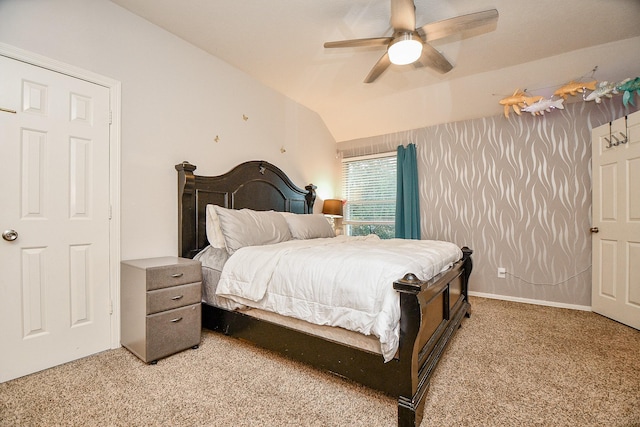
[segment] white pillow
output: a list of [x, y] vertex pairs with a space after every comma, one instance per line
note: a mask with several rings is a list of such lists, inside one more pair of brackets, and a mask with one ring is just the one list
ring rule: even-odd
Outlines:
[[284, 216], [290, 231], [294, 239], [309, 239], [331, 237], [335, 237], [335, 233], [329, 222], [325, 216], [320, 214], [300, 214], [296, 215], [288, 215]]
[[233, 210], [214, 205], [214, 209], [218, 215], [220, 226], [225, 242], [228, 253], [232, 254], [237, 250], [246, 246], [255, 246], [278, 243], [291, 240], [292, 236], [286, 221], [284, 217], [279, 212], [271, 211], [254, 211], [249, 209]]
[[220, 227], [220, 221], [217, 213], [214, 208], [215, 205], [210, 204], [206, 206], [206, 233], [208, 241], [211, 246], [218, 249], [226, 249], [226, 246], [224, 236]]

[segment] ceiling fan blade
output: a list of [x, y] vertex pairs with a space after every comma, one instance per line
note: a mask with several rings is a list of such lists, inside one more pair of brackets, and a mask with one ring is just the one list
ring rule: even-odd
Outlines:
[[391, 64], [387, 51], [385, 53], [378, 61], [372, 69], [367, 76], [364, 81], [366, 83], [371, 83], [377, 79]]
[[394, 39], [391, 37], [379, 37], [377, 38], [369, 38], [346, 40], [341, 41], [325, 42], [324, 45], [325, 48], [334, 48], [357, 47], [371, 47], [386, 46]]
[[413, 0], [391, 0], [391, 23], [395, 32], [403, 31], [406, 32], [411, 32], [415, 31], [415, 6]]
[[432, 41], [465, 31], [478, 28], [485, 26], [496, 25], [499, 15], [497, 9], [492, 9], [481, 12], [473, 13], [427, 24], [418, 28], [418, 32], [423, 39], [428, 42]]
[[428, 43], [423, 43], [423, 48], [421, 56], [417, 61], [413, 63], [415, 68], [430, 67], [443, 74], [449, 72], [453, 67], [451, 63], [439, 52]]
[[499, 15], [497, 9], [491, 9], [486, 11], [469, 14], [427, 24], [419, 28], [418, 32], [425, 41], [431, 41], [439, 39], [468, 30], [494, 25], [497, 23]]

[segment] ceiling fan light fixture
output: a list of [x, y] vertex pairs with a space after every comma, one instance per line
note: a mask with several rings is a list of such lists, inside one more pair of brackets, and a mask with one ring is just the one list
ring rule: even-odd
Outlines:
[[390, 44], [388, 48], [388, 53], [390, 62], [397, 65], [405, 65], [413, 63], [420, 58], [423, 46], [422, 40], [416, 34], [410, 33], [403, 33], [396, 37]]

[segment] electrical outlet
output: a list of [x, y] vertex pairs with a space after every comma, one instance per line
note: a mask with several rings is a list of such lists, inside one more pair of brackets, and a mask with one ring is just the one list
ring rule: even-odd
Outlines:
[[498, 278], [502, 278], [502, 279], [506, 278], [506, 268], [500, 267], [498, 269]]

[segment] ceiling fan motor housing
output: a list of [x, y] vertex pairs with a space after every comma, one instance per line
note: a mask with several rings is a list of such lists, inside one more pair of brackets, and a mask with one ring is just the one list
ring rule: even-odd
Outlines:
[[398, 65], [404, 65], [413, 63], [420, 58], [423, 46], [423, 41], [416, 32], [400, 32], [395, 34], [393, 41], [389, 44], [388, 49], [389, 58], [392, 63]]

